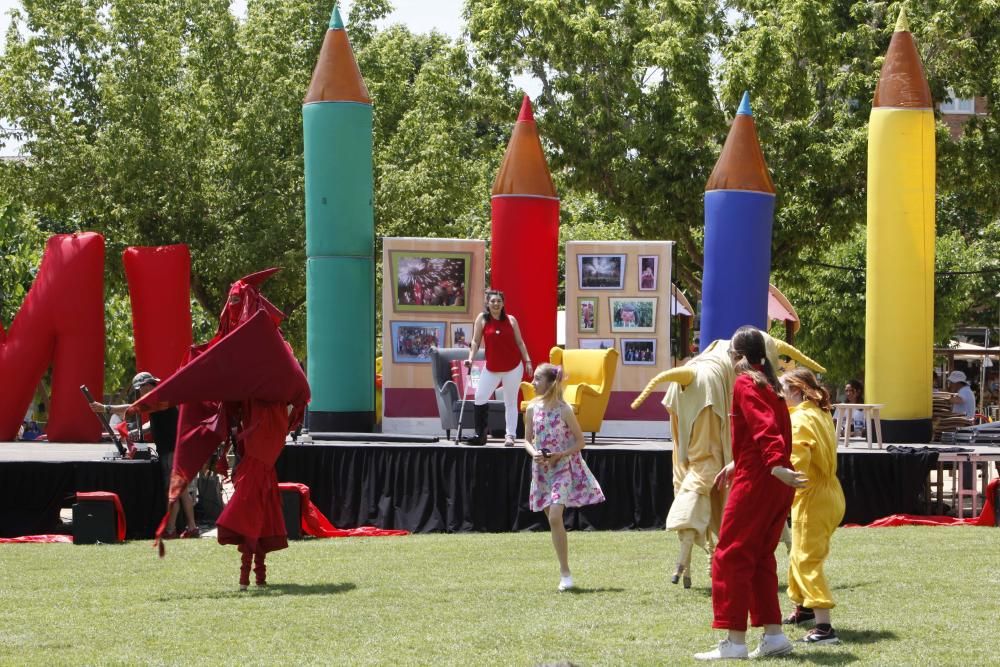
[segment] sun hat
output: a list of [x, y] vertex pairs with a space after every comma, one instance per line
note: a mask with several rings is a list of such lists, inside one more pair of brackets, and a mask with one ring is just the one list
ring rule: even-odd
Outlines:
[[137, 392], [142, 386], [149, 383], [156, 384], [160, 383], [160, 379], [148, 372], [138, 372], [133, 378], [131, 384], [133, 390]]
[[967, 378], [964, 372], [957, 370], [950, 372], [947, 378], [948, 381], [954, 383], [967, 383]]

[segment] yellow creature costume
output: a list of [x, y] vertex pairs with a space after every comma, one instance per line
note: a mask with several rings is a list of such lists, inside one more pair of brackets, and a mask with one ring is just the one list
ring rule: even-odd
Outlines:
[[844, 517], [845, 499], [837, 474], [837, 450], [832, 417], [810, 400], [790, 408], [792, 427], [792, 464], [797, 471], [806, 475], [808, 482], [804, 488], [797, 489], [792, 506], [792, 548], [789, 556], [788, 597], [798, 605], [809, 608], [831, 609], [835, 606], [822, 568], [829, 551], [830, 538]]
[[692, 359], [685, 368], [696, 369], [695, 377], [688, 384], [670, 383], [662, 400], [670, 415], [670, 424], [674, 445], [672, 454], [674, 498], [666, 520], [666, 529], [677, 532], [681, 545], [681, 552], [673, 583], [682, 575], [685, 588], [691, 587], [690, 568], [691, 551], [695, 544], [711, 555], [719, 528], [728, 490], [714, 487], [715, 476], [732, 458], [729, 414], [735, 377], [725, 341], [715, 341], [705, 352]]
[[[729, 354], [730, 340], [717, 340], [683, 366], [660, 373], [651, 380], [632, 404], [633, 409], [637, 408], [659, 383], [670, 382], [662, 402], [670, 415], [670, 425], [673, 438], [673, 475], [674, 499], [667, 516], [666, 529], [677, 532], [681, 545], [677, 566], [672, 582], [677, 584], [682, 574], [685, 588], [691, 587], [690, 566], [692, 548], [696, 544], [711, 556], [719, 530], [728, 491], [713, 487], [715, 475], [732, 460], [729, 413], [735, 376]], [[819, 372], [825, 369], [793, 347], [764, 333], [764, 337], [768, 356], [773, 368], [778, 369], [778, 355], [783, 354]]]

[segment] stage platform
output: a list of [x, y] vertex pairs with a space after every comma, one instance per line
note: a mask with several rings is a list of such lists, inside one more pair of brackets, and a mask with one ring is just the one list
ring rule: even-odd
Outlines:
[[[368, 525], [422, 532], [498, 532], [544, 529], [544, 515], [527, 510], [531, 463], [521, 447], [505, 448], [497, 441], [484, 447], [457, 445], [444, 439], [425, 443], [379, 442], [375, 433], [369, 439], [288, 444], [277, 464], [278, 480], [306, 483], [311, 489], [312, 500], [335, 525], [346, 528]], [[74, 492], [98, 490], [118, 492], [124, 506], [130, 539], [151, 538], [165, 509], [165, 494], [158, 461], [104, 460], [114, 452], [109, 444], [0, 443], [0, 537], [51, 532], [59, 527], [59, 508], [70, 504]], [[673, 497], [670, 441], [600, 438], [584, 450], [584, 457], [603, 488], [608, 501], [597, 506], [567, 511], [567, 523], [571, 528], [601, 530], [662, 529]], [[937, 468], [939, 447], [914, 444], [912, 454], [865, 448], [863, 442], [838, 451], [838, 472], [847, 500], [845, 523], [865, 523], [893, 513], [925, 513], [929, 472]], [[1000, 459], [999, 447], [969, 446], [962, 448]], [[956, 461], [954, 453], [941, 456]]]
[[61, 532], [60, 508], [72, 506], [74, 493], [82, 491], [110, 491], [118, 494], [126, 515], [127, 537], [131, 539], [151, 538], [166, 509], [165, 493], [159, 461], [104, 460], [116, 453], [112, 444], [77, 444], [34, 442], [0, 443], [0, 537]]
[[[312, 490], [312, 500], [336, 526], [349, 527], [368, 525], [421, 532], [506, 531], [542, 529], [546, 524], [542, 514], [528, 511], [527, 502], [530, 479], [530, 461], [521, 447], [507, 448], [496, 442], [484, 447], [459, 446], [442, 438], [438, 443], [415, 445], [385, 443], [324, 441], [287, 446], [277, 465], [279, 480], [306, 483]], [[584, 458], [602, 486], [608, 501], [599, 505], [566, 512], [568, 526], [577, 529], [617, 530], [634, 529], [663, 529], [672, 498], [672, 444], [665, 440], [624, 440], [600, 438], [584, 450]], [[914, 444], [914, 453], [897, 453], [865, 448], [861, 440], [858, 445], [838, 450], [838, 474], [846, 495], [845, 523], [866, 523], [893, 513], [925, 513], [928, 474], [937, 465], [937, 448]]]

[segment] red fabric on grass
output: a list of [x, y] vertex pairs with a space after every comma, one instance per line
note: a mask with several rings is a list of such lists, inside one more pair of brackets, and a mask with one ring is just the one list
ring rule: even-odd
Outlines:
[[280, 483], [279, 488], [283, 491], [297, 491], [300, 496], [300, 502], [301, 530], [306, 534], [316, 537], [324, 538], [331, 537], [378, 536], [394, 536], [409, 535], [409, 530], [379, 529], [373, 526], [364, 526], [352, 529], [340, 529], [335, 527], [310, 500], [310, 490], [307, 485], [299, 483]]
[[126, 521], [125, 514], [118, 495], [112, 492], [95, 491], [93, 492], [77, 492], [76, 496], [77, 500], [92, 500], [112, 502], [115, 506], [117, 521], [117, 538], [119, 542], [124, 542], [126, 534]]
[[73, 543], [72, 535], [50, 534], [37, 535], [23, 536], [12, 538], [0, 538], [0, 543]]
[[866, 525], [852, 524], [846, 524], [842, 527], [850, 528], [867, 527], [871, 528], [890, 527], [909, 525], [938, 526], [981, 526], [996, 527], [996, 513], [995, 500], [997, 489], [1000, 484], [1000, 478], [996, 478], [988, 485], [985, 504], [982, 511], [978, 517], [963, 519], [953, 517], [934, 515], [925, 516], [906, 514], [894, 514], [876, 520]]

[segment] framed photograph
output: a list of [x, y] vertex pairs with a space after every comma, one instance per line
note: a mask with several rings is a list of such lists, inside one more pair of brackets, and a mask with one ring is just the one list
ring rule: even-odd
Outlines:
[[622, 361], [623, 365], [656, 365], [656, 339], [652, 338], [644, 339], [630, 339], [622, 338], [621, 345]]
[[644, 255], [638, 257], [639, 265], [639, 291], [656, 291], [658, 284], [658, 265], [659, 255]]
[[451, 322], [448, 343], [448, 347], [461, 348], [469, 348], [473, 339], [474, 327], [474, 322]]
[[577, 258], [579, 278], [579, 288], [584, 289], [623, 290], [626, 262], [626, 254], [593, 255], [579, 254]]
[[446, 341], [445, 332], [446, 322], [402, 322], [396, 321], [390, 323], [393, 363], [430, 363], [430, 347], [443, 347]]
[[578, 297], [578, 307], [577, 311], [578, 323], [578, 331], [582, 333], [596, 333], [598, 324], [598, 306], [599, 300], [595, 297]]
[[599, 350], [615, 348], [615, 338], [579, 338], [579, 349], [597, 349]]
[[395, 279], [394, 312], [468, 312], [467, 292], [472, 261], [472, 253], [449, 252], [390, 251], [391, 275]]
[[621, 332], [628, 333], [655, 333], [655, 328], [658, 297], [609, 297], [609, 310], [611, 314], [611, 333], [617, 333]]

